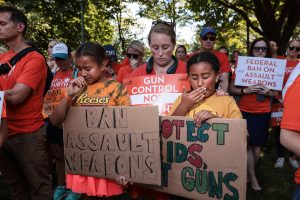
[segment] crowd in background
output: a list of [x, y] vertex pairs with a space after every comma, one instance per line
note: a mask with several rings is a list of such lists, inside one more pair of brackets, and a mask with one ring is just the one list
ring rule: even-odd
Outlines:
[[[240, 50], [229, 51], [225, 46], [215, 49], [218, 33], [213, 27], [205, 26], [199, 32], [199, 42], [201, 47], [196, 51], [189, 53], [184, 45], [176, 45], [176, 36], [173, 25], [167, 22], [158, 20], [154, 22], [148, 36], [148, 40], [151, 56], [146, 61], [144, 45], [140, 40], [134, 40], [129, 43], [122, 62], [118, 62], [116, 51], [112, 45], [102, 45], [96, 42], [88, 42], [81, 45], [74, 51], [62, 41], [55, 39], [49, 41], [46, 60], [38, 51], [33, 51], [26, 54], [13, 66], [6, 72], [1, 72], [0, 81], [0, 89], [5, 92], [5, 96], [0, 133], [0, 168], [3, 177], [10, 187], [12, 199], [61, 199], [74, 200], [86, 197], [98, 197], [104, 199], [172, 199], [179, 198], [168, 194], [148, 189], [135, 184], [128, 184], [126, 177], [121, 176], [114, 180], [69, 174], [65, 174], [62, 126], [70, 106], [88, 106], [84, 98], [97, 98], [101, 102], [98, 106], [130, 106], [130, 100], [127, 89], [122, 84], [124, 79], [141, 76], [184, 73], [188, 75], [191, 86], [191, 91], [185, 91], [175, 101], [169, 115], [194, 117], [196, 125], [215, 117], [238, 119], [246, 119], [249, 136], [247, 150], [247, 181], [252, 190], [258, 192], [262, 190], [259, 179], [256, 174], [256, 166], [261, 154], [261, 148], [268, 142], [272, 105], [281, 105], [284, 109], [282, 121], [284, 125], [280, 127], [280, 123], [273, 125], [272, 130], [277, 136], [276, 145], [278, 154], [278, 158], [274, 164], [274, 168], [282, 168], [284, 164], [284, 146], [291, 150], [288, 161], [292, 168], [298, 169], [296, 173], [296, 185], [300, 184], [300, 171], [297, 159], [300, 154], [299, 148], [300, 127], [299, 106], [295, 106], [295, 101], [299, 96], [299, 70], [300, 39], [291, 39], [286, 46], [286, 54], [282, 56], [277, 55], [278, 48], [275, 41], [269, 41], [264, 37], [253, 39], [246, 56], [268, 58], [286, 59], [287, 63], [284, 77], [284, 93], [270, 89], [262, 84], [257, 84], [245, 87], [235, 85], [235, 70], [238, 65], [238, 57], [242, 55]], [[21, 51], [34, 45], [24, 39], [27, 26], [27, 20], [24, 14], [15, 8], [2, 6], [0, 10], [0, 39], [7, 45], [8, 49], [0, 49], [0, 63], [9, 63], [12, 58]], [[43, 100], [55, 90], [61, 90], [61, 100], [52, 113], [46, 113], [43, 109]], [[46, 96], [43, 95], [46, 83], [48, 66], [54, 76]], [[50, 169], [54, 164], [57, 183], [53, 191], [50, 175]], [[300, 190], [297, 185], [294, 198], [299, 199]], [[287, 104], [293, 109], [285, 109]], [[284, 138], [280, 137], [284, 132]]]

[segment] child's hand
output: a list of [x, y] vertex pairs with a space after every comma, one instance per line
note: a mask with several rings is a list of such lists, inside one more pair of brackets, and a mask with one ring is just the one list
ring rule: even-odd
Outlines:
[[229, 96], [229, 93], [226, 92], [221, 89], [217, 89], [219, 90], [216, 90], [216, 96]]
[[116, 182], [120, 185], [126, 186], [129, 182], [128, 182], [124, 176], [119, 176], [116, 180]]
[[206, 110], [203, 110], [199, 112], [194, 116], [194, 120], [197, 126], [201, 126], [202, 122], [204, 122], [212, 118], [216, 118], [217, 116]]
[[87, 84], [83, 77], [79, 77], [75, 79], [74, 79], [69, 82], [68, 89], [68, 95], [71, 97], [75, 97], [81, 94], [84, 89], [85, 89]]
[[205, 96], [206, 92], [206, 88], [202, 87], [200, 87], [196, 89], [191, 91], [192, 92], [187, 92], [185, 88], [181, 99], [181, 104], [186, 105], [188, 108], [189, 109], [194, 105], [201, 101]]

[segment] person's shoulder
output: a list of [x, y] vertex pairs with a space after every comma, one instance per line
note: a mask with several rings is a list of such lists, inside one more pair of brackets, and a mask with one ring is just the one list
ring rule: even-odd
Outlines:
[[186, 62], [180, 61], [178, 61], [178, 65], [177, 68], [176, 73], [187, 73], [186, 66]]
[[139, 66], [135, 69], [134, 70], [130, 75], [130, 77], [144, 76], [147, 75], [146, 69], [147, 65], [147, 63], [143, 64]]
[[212, 50], [212, 53], [217, 57], [220, 59], [228, 59], [228, 56], [227, 55], [216, 50]]

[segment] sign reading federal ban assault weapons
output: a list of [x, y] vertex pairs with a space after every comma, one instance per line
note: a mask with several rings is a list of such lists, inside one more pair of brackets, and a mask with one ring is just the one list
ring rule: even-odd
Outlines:
[[115, 179], [120, 175], [125, 176], [128, 181], [147, 184], [161, 185], [161, 162], [159, 132], [159, 124], [158, 107], [121, 107], [71, 107], [66, 118], [64, 125], [64, 137], [65, 165], [67, 173], [106, 178]]
[[203, 123], [200, 127], [196, 126], [192, 118], [180, 117], [167, 117], [163, 116], [161, 119], [162, 145], [163, 164], [162, 165], [163, 186], [162, 191], [172, 194], [193, 199], [210, 200], [215, 199], [236, 200], [238, 199], [242, 200], [246, 199], [246, 166], [247, 162], [246, 155], [246, 150], [247, 132], [245, 120], [213, 119]]

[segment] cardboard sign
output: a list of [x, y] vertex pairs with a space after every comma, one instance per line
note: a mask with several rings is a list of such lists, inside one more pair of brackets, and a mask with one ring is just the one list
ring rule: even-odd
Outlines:
[[283, 104], [281, 103], [273, 103], [271, 107], [271, 126], [280, 126], [281, 121], [283, 113]]
[[127, 180], [133, 182], [157, 185], [161, 185], [161, 162], [159, 132], [159, 120], [157, 107], [113, 107], [97, 106], [95, 107], [72, 107], [69, 111], [64, 124], [64, 139], [65, 163], [66, 173], [89, 176], [109, 178], [114, 180], [121, 175], [126, 177]]
[[4, 91], [0, 91], [0, 126], [1, 124], [2, 114], [4, 99]]
[[131, 101], [131, 105], [155, 105], [159, 106], [159, 114], [166, 115], [170, 110], [172, 105], [178, 96], [182, 94], [184, 87], [188, 92], [190, 89], [190, 84], [188, 80], [187, 74], [165, 74], [163, 75], [155, 75], [143, 76], [125, 79], [123, 82], [127, 89], [129, 93]]
[[246, 148], [247, 140], [246, 120], [242, 120], [222, 119], [218, 118], [210, 120], [204, 123], [199, 127], [195, 126], [193, 119], [184, 117], [168, 117], [162, 116], [161, 121], [163, 166], [163, 180], [162, 185], [164, 186], [161, 190], [168, 193], [192, 199], [210, 200], [213, 199], [239, 199], [243, 200], [246, 199], [246, 182], [247, 152]]
[[283, 86], [283, 82], [285, 71], [286, 63], [287, 61], [282, 59], [264, 58], [256, 57], [252, 57], [238, 56], [238, 62], [237, 66], [236, 73], [235, 85], [242, 86], [249, 86], [257, 84], [261, 84], [273, 90], [277, 90], [281, 91]]
[[65, 94], [65, 88], [62, 88], [58, 89], [48, 90], [48, 91], [44, 98], [43, 111], [43, 113], [47, 115], [51, 115], [52, 113], [55, 109], [61, 100], [64, 98]]

